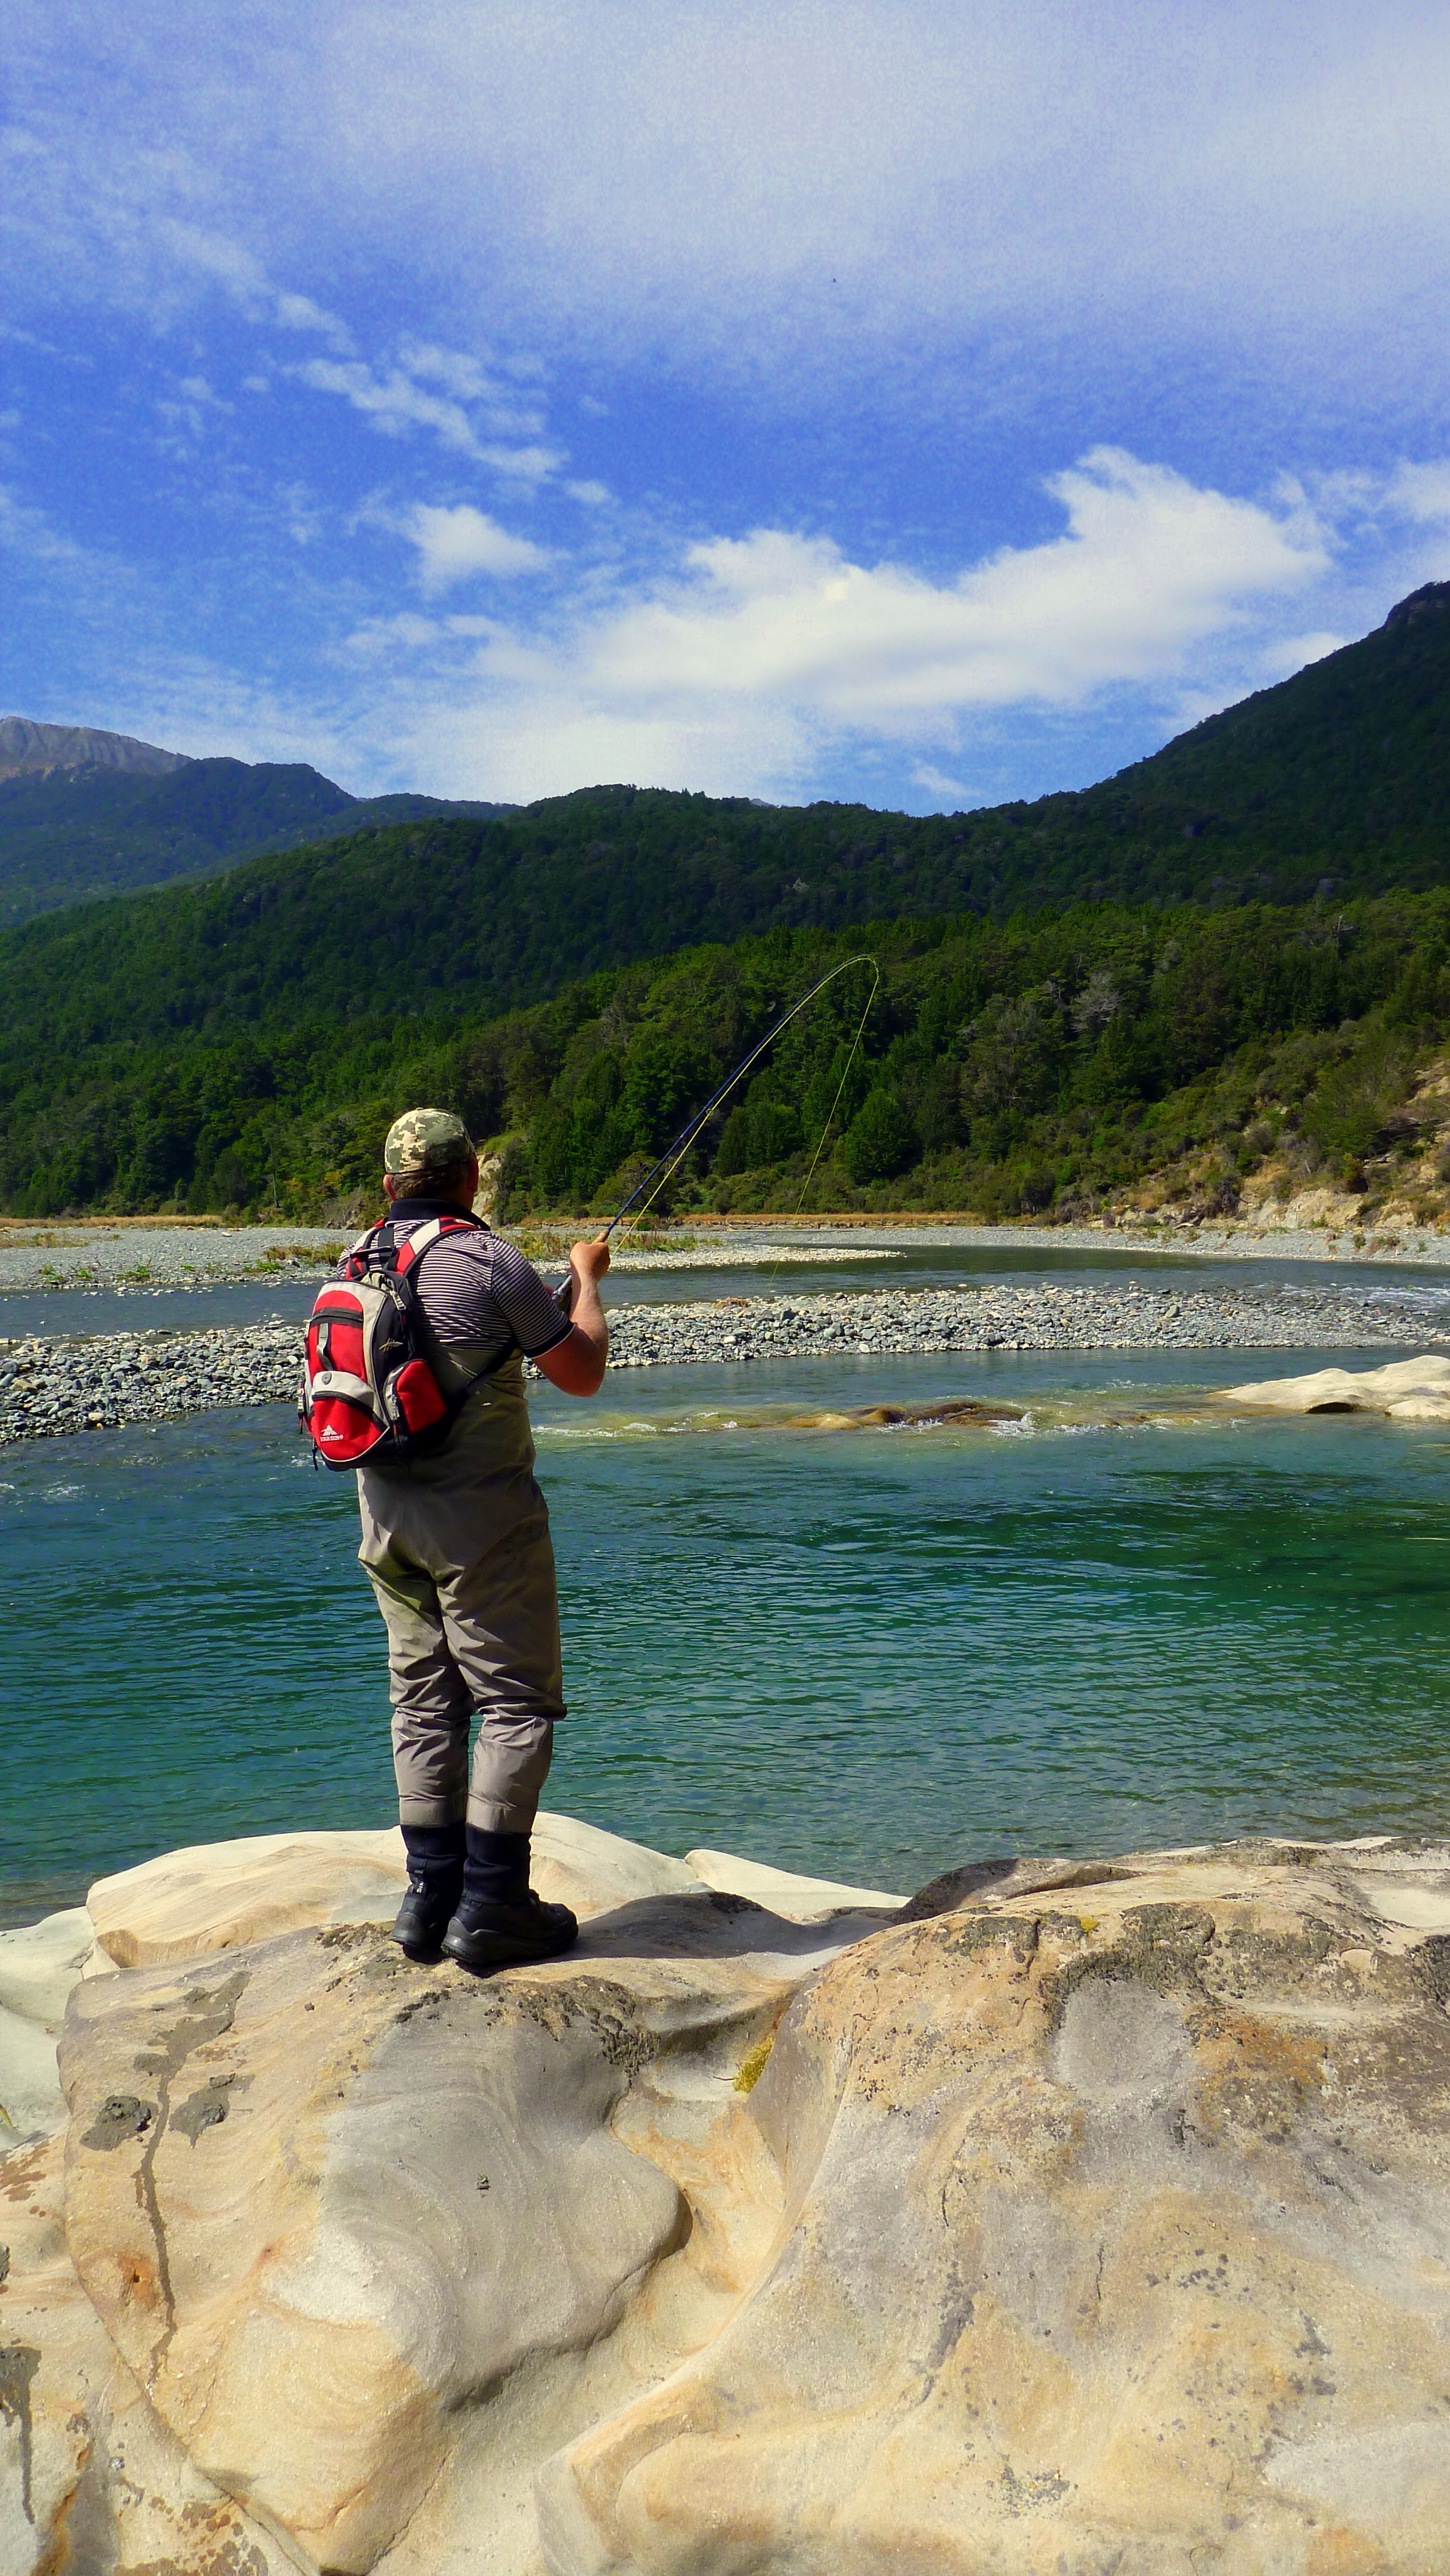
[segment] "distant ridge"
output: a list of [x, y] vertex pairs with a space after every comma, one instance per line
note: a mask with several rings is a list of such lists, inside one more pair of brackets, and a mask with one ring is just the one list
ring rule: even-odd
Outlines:
[[[310, 767], [193, 759], [127, 746], [174, 766], [163, 775], [95, 764], [0, 776], [0, 927], [85, 900], [217, 875], [242, 860], [268, 868], [217, 892], [215, 914], [229, 978], [248, 992], [259, 903], [294, 911], [295, 932], [257, 971], [284, 971], [292, 1008], [301, 1001], [301, 958], [323, 987], [335, 976], [358, 1008], [374, 969], [341, 935], [340, 924], [389, 918], [388, 993], [435, 998], [441, 990], [488, 1010], [541, 999], [572, 976], [694, 945], [767, 931], [971, 912], [994, 916], [1074, 902], [1281, 904], [1450, 885], [1450, 582], [1431, 582], [1395, 605], [1378, 629], [1216, 715], [1094, 787], [925, 818], [823, 801], [801, 808], [629, 786], [595, 786], [519, 807], [397, 794], [360, 801]], [[211, 904], [168, 917], [110, 915], [87, 973], [111, 986], [119, 943], [135, 943], [149, 985], [156, 941], [196, 936]], [[217, 984], [220, 948], [206, 942], [184, 973]], [[123, 738], [34, 725], [38, 741]], [[407, 921], [398, 914], [399, 869], [407, 881]]]
[[118, 733], [78, 726], [60, 726], [13, 715], [0, 718], [0, 780], [93, 768], [136, 775], [161, 776], [184, 766], [188, 757]]
[[0, 720], [0, 926], [104, 896], [214, 875], [241, 860], [364, 827], [452, 817], [486, 820], [517, 810], [503, 803], [441, 799], [405, 792], [360, 800], [305, 763], [273, 764], [186, 756], [116, 733], [11, 716]]

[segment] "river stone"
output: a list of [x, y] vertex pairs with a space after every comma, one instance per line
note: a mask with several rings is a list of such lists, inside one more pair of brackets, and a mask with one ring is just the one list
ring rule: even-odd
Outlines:
[[1366, 1411], [1408, 1420], [1450, 1420], [1450, 1359], [1442, 1355], [1423, 1355], [1370, 1370], [1356, 1371], [1334, 1368], [1223, 1389], [1219, 1400], [1296, 1413]]

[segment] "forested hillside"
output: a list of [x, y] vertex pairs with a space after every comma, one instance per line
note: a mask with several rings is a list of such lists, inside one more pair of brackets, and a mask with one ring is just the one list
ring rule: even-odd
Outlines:
[[78, 999], [57, 1047], [13, 1036], [4, 1047], [0, 1193], [9, 1209], [277, 1206], [297, 1216], [374, 1192], [382, 1134], [401, 1105], [423, 1099], [454, 1106], [503, 1158], [509, 1212], [608, 1206], [786, 1002], [836, 959], [869, 946], [883, 973], [856, 1062], [846, 1063], [872, 977], [864, 965], [842, 975], [788, 1032], [743, 1095], [714, 1120], [673, 1193], [677, 1207], [793, 1207], [843, 1072], [846, 1089], [808, 1202], [818, 1207], [946, 1207], [1004, 1214], [1083, 1215], [1149, 1177], [1192, 1212], [1230, 1207], [1245, 1173], [1270, 1167], [1288, 1188], [1312, 1174], [1387, 1187], [1416, 1149], [1416, 1076], [1450, 1033], [1450, 892], [1289, 909], [1079, 907], [994, 921], [973, 915], [876, 925], [864, 937], [797, 930], [600, 973], [529, 1009], [490, 1019], [448, 1007], [297, 1012], [241, 1030], [223, 1025], [92, 1038]]
[[[1343, 1174], [1391, 1151], [1416, 1065], [1450, 1033], [1444, 962], [1450, 903], [1450, 584], [1405, 601], [1377, 634], [1218, 718], [1086, 796], [921, 821], [822, 803], [799, 811], [626, 787], [591, 789], [494, 820], [422, 820], [252, 862], [214, 881], [79, 908], [0, 934], [0, 1203], [36, 1214], [80, 1206], [313, 1207], [370, 1185], [380, 1134], [401, 1098], [445, 1098], [501, 1143], [517, 1203], [582, 1205], [608, 1191], [632, 1156], [651, 1153], [785, 999], [854, 943], [880, 955], [885, 979], [815, 1192], [817, 1202], [1077, 1210], [1160, 1168], [1186, 1193], [1231, 1189], [1256, 1155]], [[703, 1148], [681, 1188], [719, 1203], [785, 1203], [813, 1143], [854, 988], [843, 977]], [[1309, 883], [1307, 905], [1238, 898]], [[170, 789], [213, 763], [138, 784]]]
[[[180, 879], [211, 875], [254, 852], [286, 849], [339, 830], [464, 813], [478, 818], [514, 809], [402, 793], [361, 801], [306, 764], [250, 764], [227, 758], [185, 760], [138, 743], [129, 748], [151, 760], [125, 764], [95, 758], [0, 776], [0, 922], [14, 923], [67, 905]], [[65, 728], [31, 726], [29, 732], [65, 740]], [[78, 731], [74, 747], [82, 753], [90, 746]], [[90, 738], [105, 745], [125, 738], [103, 735]]]
[[[192, 761], [166, 778], [108, 772], [0, 781], [0, 920], [102, 888], [210, 874], [212, 884], [109, 904], [92, 922], [41, 921], [6, 960], [51, 987], [82, 975], [103, 1023], [156, 1026], [179, 994], [182, 1022], [451, 996], [481, 1010], [541, 999], [566, 977], [707, 939], [733, 939], [776, 926], [832, 928], [867, 919], [972, 910], [1003, 917], [1026, 905], [1086, 901], [1288, 902], [1450, 882], [1450, 584], [1432, 584], [1398, 606], [1377, 632], [1217, 716], [1096, 788], [944, 817], [915, 818], [823, 802], [801, 809], [627, 787], [597, 787], [514, 810], [447, 807], [425, 797], [354, 801], [313, 770]], [[223, 857], [247, 850], [285, 850], [214, 878]]]

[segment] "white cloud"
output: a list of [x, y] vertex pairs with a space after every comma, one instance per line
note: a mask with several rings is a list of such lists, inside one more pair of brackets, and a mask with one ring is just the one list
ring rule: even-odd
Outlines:
[[613, 498], [609, 486], [597, 480], [568, 481], [564, 488], [570, 497], [587, 507], [600, 507], [610, 503]]
[[401, 438], [417, 427], [433, 431], [446, 447], [511, 479], [535, 484], [554, 475], [566, 460], [562, 451], [540, 443], [515, 446], [481, 438], [465, 401], [454, 394], [429, 391], [426, 377], [471, 381], [472, 361], [458, 361], [445, 372], [436, 363], [445, 353], [423, 351], [424, 367], [398, 362], [383, 373], [359, 361], [309, 360], [292, 371], [316, 391], [341, 395], [388, 437]]
[[1167, 680], [1194, 646], [1238, 622], [1250, 602], [1301, 589], [1326, 567], [1324, 536], [1304, 509], [1281, 514], [1195, 486], [1166, 469], [1101, 448], [1049, 485], [1067, 509], [1068, 532], [1038, 547], [1007, 549], [943, 586], [897, 564], [854, 565], [831, 542], [772, 531], [693, 547], [684, 580], [608, 619], [583, 646], [582, 665], [593, 685], [614, 695], [777, 698], [806, 708], [828, 723], [894, 732], [939, 732], [941, 719], [964, 709], [1022, 702], [1071, 705], [1112, 684]]
[[970, 792], [964, 782], [948, 775], [929, 763], [919, 762], [913, 765], [911, 772], [912, 782], [932, 796], [951, 800], [954, 808], [959, 809], [967, 804]]
[[[1327, 533], [1298, 497], [1276, 508], [1207, 490], [1119, 451], [1097, 450], [1049, 484], [1066, 515], [1065, 532], [1037, 546], [1003, 549], [949, 581], [932, 581], [903, 563], [855, 564], [830, 542], [776, 529], [697, 545], [645, 595], [598, 605], [583, 585], [555, 595], [537, 627], [454, 620], [410, 694], [417, 774], [448, 779], [453, 790], [529, 798], [601, 778], [779, 796], [799, 791], [846, 742], [858, 760], [906, 743], [960, 750], [966, 729], [1005, 710], [1071, 713], [1114, 692], [1137, 691], [1150, 732], [1165, 700], [1220, 647], [1256, 666], [1281, 603], [1323, 579], [1330, 561]], [[960, 777], [922, 757], [909, 774], [935, 797], [972, 802]], [[395, 747], [409, 721], [397, 710], [387, 720]]]
[[541, 570], [552, 560], [548, 552], [530, 541], [510, 534], [485, 513], [468, 504], [448, 508], [419, 504], [412, 510], [404, 527], [420, 553], [420, 578], [426, 590], [437, 590], [480, 574], [510, 577]]

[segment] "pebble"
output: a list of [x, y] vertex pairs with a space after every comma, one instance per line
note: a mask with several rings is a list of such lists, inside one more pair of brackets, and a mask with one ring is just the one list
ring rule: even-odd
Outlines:
[[[896, 1289], [615, 1307], [610, 1313], [612, 1370], [854, 1355], [926, 1355], [977, 1351], [1311, 1349], [1445, 1345], [1450, 1334], [1349, 1286], [1310, 1290], [1279, 1286], [1211, 1291], [1068, 1286]], [[273, 1323], [240, 1328], [32, 1339], [0, 1344], [0, 1446], [241, 1406], [295, 1400], [301, 1340], [296, 1325]]]

